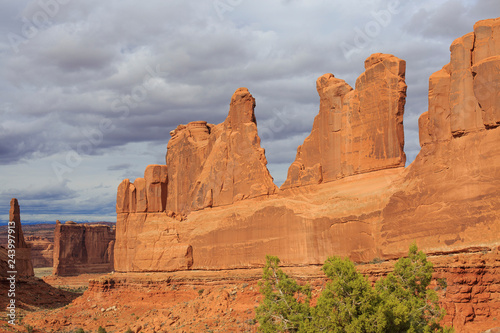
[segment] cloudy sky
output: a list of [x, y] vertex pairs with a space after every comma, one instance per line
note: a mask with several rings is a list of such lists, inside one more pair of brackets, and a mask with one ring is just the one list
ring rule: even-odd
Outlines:
[[369, 0], [352, 1], [300, 0], [219, 0], [199, 1], [153, 0], [141, 2], [128, 0], [88, 1], [67, 0], [13, 1], [2, 0], [0, 21], [0, 222], [7, 222], [9, 198], [16, 197], [20, 200], [22, 217], [24, 222], [65, 220], [86, 221], [115, 221], [116, 188], [122, 179], [141, 177], [147, 164], [164, 163], [169, 132], [179, 124], [202, 119], [217, 124], [226, 118], [231, 94], [239, 87], [247, 87], [256, 99], [256, 116], [270, 171], [279, 186], [285, 179], [288, 167], [295, 157], [297, 147], [309, 133], [319, 106], [319, 100], [315, 87], [316, 77], [329, 72], [353, 85], [363, 70], [363, 62], [370, 54], [378, 52], [393, 54], [407, 61], [408, 94], [405, 115], [406, 152], [409, 164], [419, 152], [417, 118], [427, 107], [428, 76], [449, 62], [449, 46], [454, 39], [471, 31], [476, 21], [500, 15], [500, 2], [496, 0], [403, 1]]

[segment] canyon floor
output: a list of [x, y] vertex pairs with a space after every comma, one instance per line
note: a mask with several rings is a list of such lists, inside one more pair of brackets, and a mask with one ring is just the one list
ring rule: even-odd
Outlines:
[[[262, 298], [258, 284], [262, 273], [262, 269], [240, 269], [215, 271], [187, 271], [168, 273], [136, 273], [88, 274], [71, 277], [57, 277], [50, 275], [39, 278], [24, 279], [18, 282], [18, 318], [22, 318], [19, 325], [12, 327], [4, 320], [0, 322], [0, 332], [26, 332], [29, 326], [34, 328], [33, 332], [73, 332], [82, 327], [87, 332], [96, 332], [100, 325], [108, 332], [126, 332], [129, 328], [134, 332], [256, 332], [258, 325], [255, 321], [255, 310]], [[439, 292], [442, 305], [448, 311], [443, 323], [455, 326], [456, 332], [480, 332], [500, 326], [500, 248], [470, 250], [462, 253], [429, 256], [435, 267], [433, 286]], [[301, 283], [309, 283], [313, 288], [313, 302], [327, 282], [319, 266], [284, 268], [285, 272], [294, 277]], [[378, 263], [366, 264], [357, 266], [372, 282], [391, 271], [395, 261], [386, 261]], [[437, 278], [446, 282], [444, 288], [437, 285]], [[1, 313], [1, 319], [6, 318], [6, 313]]]

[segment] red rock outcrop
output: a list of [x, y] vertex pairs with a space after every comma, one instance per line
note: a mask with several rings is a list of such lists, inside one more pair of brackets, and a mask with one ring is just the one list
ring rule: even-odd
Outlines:
[[478, 245], [490, 246], [498, 244], [500, 231], [500, 147], [498, 143], [500, 139], [500, 70], [499, 64], [500, 52], [500, 39], [493, 38], [500, 35], [500, 18], [476, 23], [473, 32], [455, 40], [451, 45], [451, 62], [429, 78], [429, 110], [419, 118], [421, 151], [414, 162], [406, 170], [402, 185], [384, 210], [381, 232], [382, 253], [394, 255], [403, 254], [409, 241], [416, 239], [429, 251]]
[[256, 119], [254, 114], [255, 100], [246, 88], [240, 88], [232, 95], [228, 116], [224, 122], [216, 126], [207, 124], [203, 122], [193, 122], [184, 127], [182, 125], [171, 133], [172, 137], [168, 144], [166, 160], [168, 168], [168, 192], [167, 209], [172, 211], [185, 213], [194, 210], [231, 204], [240, 200], [275, 193], [276, 187], [266, 166], [267, 162], [264, 149], [260, 147], [260, 139], [257, 133]]
[[[365, 74], [358, 79], [356, 90], [352, 90], [342, 81], [329, 74], [318, 79], [320, 98], [320, 113], [315, 121], [312, 133], [299, 150], [285, 190], [269, 195], [237, 200], [220, 201], [221, 197], [206, 179], [225, 179], [225, 172], [234, 178], [249, 179], [244, 168], [226, 168], [230, 162], [219, 164], [214, 149], [226, 142], [220, 131], [230, 120], [216, 126], [200, 123], [180, 127], [173, 132], [167, 156], [167, 185], [166, 208], [164, 212], [124, 212], [118, 209], [115, 265], [116, 271], [212, 270], [261, 267], [267, 254], [277, 255], [288, 266], [321, 265], [329, 255], [348, 256], [357, 262], [368, 262], [375, 258], [391, 259], [404, 255], [412, 241], [428, 253], [451, 254], [482, 248], [491, 249], [499, 245], [500, 223], [500, 129], [495, 118], [499, 108], [496, 90], [490, 95], [483, 94], [483, 89], [497, 89], [500, 76], [495, 70], [499, 39], [484, 36], [498, 36], [500, 26], [497, 19], [476, 23], [474, 34], [459, 38], [451, 48], [451, 63], [430, 77], [429, 110], [419, 119], [422, 149], [415, 161], [405, 170], [401, 121], [404, 98], [404, 63], [393, 56], [376, 54], [367, 60]], [[118, 207], [123, 207], [135, 189], [126, 180], [119, 188]], [[192, 185], [178, 180], [180, 164], [193, 181]], [[237, 160], [244, 154], [231, 149], [227, 160]], [[234, 140], [244, 140], [248, 138], [234, 133]], [[247, 154], [255, 157], [259, 152], [252, 148]], [[192, 169], [183, 159], [201, 167]], [[207, 154], [206, 162], [195, 152]], [[253, 130], [255, 123], [251, 121], [245, 126]], [[255, 102], [245, 97], [247, 107]], [[494, 75], [484, 79], [486, 70]], [[376, 108], [370, 98], [379, 101]], [[361, 110], [374, 115], [361, 115]], [[347, 139], [352, 143], [348, 151]], [[480, 66], [491, 66], [488, 71]], [[218, 139], [210, 141], [214, 134]], [[239, 146], [237, 141], [230, 147]]]
[[62, 276], [71, 275], [76, 275], [86, 273], [103, 273], [113, 271], [114, 259], [113, 253], [115, 238], [115, 231], [110, 227], [106, 225], [84, 225], [69, 221], [64, 224], [58, 222], [55, 229], [54, 244], [53, 274]]
[[[260, 147], [260, 139], [257, 133], [256, 121], [254, 113], [255, 100], [246, 88], [239, 88], [232, 96], [228, 115], [225, 121], [217, 126], [198, 120], [185, 125], [180, 125], [173, 131], [167, 148], [166, 165], [149, 165], [145, 171], [144, 178], [138, 178], [132, 184], [127, 178], [118, 186], [117, 203], [117, 233], [131, 235], [119, 239], [116, 247], [121, 249], [115, 262], [116, 267], [122, 270], [164, 270], [189, 269], [192, 264], [192, 248], [189, 242], [181, 242], [177, 230], [176, 221], [182, 221], [189, 212], [211, 207], [225, 206], [241, 200], [274, 194], [277, 190], [267, 169], [264, 149]], [[154, 233], [144, 238], [133, 236], [143, 223], [156, 225]], [[168, 223], [156, 224], [156, 220], [166, 220]], [[127, 223], [136, 227], [127, 227]]]
[[326, 74], [317, 79], [316, 85], [320, 100], [320, 110], [314, 121], [311, 133], [297, 150], [297, 157], [288, 170], [288, 176], [281, 189], [332, 181], [351, 175], [405, 165], [403, 117], [406, 94], [405, 73], [406, 62], [391, 55], [383, 54], [374, 54], [365, 61], [365, 72], [356, 79], [356, 89], [354, 90], [343, 80], [335, 78], [332, 74]]
[[167, 148], [166, 165], [149, 165], [145, 171], [144, 178], [138, 178], [132, 184], [127, 178], [119, 185], [117, 197], [117, 213], [151, 212], [168, 212], [172, 216], [182, 216], [194, 210], [231, 204], [239, 200], [272, 194], [277, 190], [266, 166], [267, 162], [264, 150], [260, 145], [254, 112], [255, 100], [246, 88], [238, 88], [231, 99], [229, 113], [225, 121], [218, 125], [208, 124], [204, 121], [197, 121], [184, 125], [180, 125], [173, 131]]
[[421, 136], [428, 139], [421, 140], [421, 144], [446, 140], [469, 133], [497, 127], [500, 123], [500, 81], [498, 77], [500, 73], [500, 44], [498, 40], [500, 32], [500, 19], [478, 21], [474, 26], [475, 31], [455, 40], [450, 47], [451, 55], [450, 63], [431, 76], [429, 82], [429, 111], [422, 116], [424, 122], [428, 119], [429, 126], [421, 129]]
[[31, 247], [31, 257], [32, 263], [34, 268], [53, 267], [53, 255], [54, 245], [53, 240], [38, 236], [27, 236], [26, 239], [27, 244]]
[[[263, 298], [258, 283], [262, 276], [262, 269], [242, 269], [226, 271], [188, 271], [164, 273], [115, 273], [88, 280], [88, 289], [83, 296], [72, 302], [71, 306], [27, 315], [23, 322], [44, 330], [69, 330], [84, 327], [88, 330], [96, 330], [100, 325], [115, 332], [123, 332], [130, 328], [134, 331], [153, 331], [184, 332], [187, 325], [194, 332], [216, 331], [233, 332], [255, 332], [255, 307]], [[456, 333], [482, 332], [498, 325], [497, 315], [500, 310], [500, 280], [498, 276], [500, 261], [498, 249], [490, 250], [483, 248], [474, 252], [427, 257], [435, 265], [431, 287], [437, 290], [441, 304], [447, 312], [442, 324], [454, 327]], [[302, 284], [310, 284], [314, 303], [328, 280], [319, 266], [309, 267], [283, 267], [284, 271]], [[386, 261], [378, 264], [357, 265], [357, 269], [373, 283], [393, 270], [395, 261]], [[76, 280], [58, 277], [60, 284], [74, 284]], [[140, 317], [131, 323], [130, 318]]]
[[10, 204], [9, 218], [9, 222], [14, 222], [14, 234], [15, 256], [15, 269], [8, 269], [12, 271], [17, 271], [17, 276], [22, 277], [34, 276], [34, 272], [33, 267], [31, 260], [31, 249], [25, 241], [22, 229], [21, 222], [20, 213], [20, 209], [17, 198], [12, 198]]

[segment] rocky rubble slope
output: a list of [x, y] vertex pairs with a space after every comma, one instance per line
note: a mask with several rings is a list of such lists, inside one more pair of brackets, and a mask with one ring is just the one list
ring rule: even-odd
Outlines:
[[[53, 330], [60, 331], [81, 328], [94, 331], [100, 326], [105, 327], [108, 332], [123, 332], [130, 328], [135, 332], [256, 332], [255, 310], [262, 298], [257, 285], [262, 273], [261, 268], [224, 271], [189, 271], [166, 273], [120, 273], [110, 274], [90, 281], [88, 290], [69, 305], [49, 312], [28, 314], [23, 321], [36, 327], [42, 332]], [[448, 311], [443, 324], [453, 325], [457, 333], [482, 332], [488, 329], [500, 326], [498, 315], [500, 311], [500, 257], [498, 248], [490, 249], [483, 248], [475, 251], [442, 256], [430, 256], [429, 260], [434, 264], [435, 272], [431, 286], [437, 290], [441, 300], [441, 305]], [[286, 272], [303, 284], [308, 283], [313, 287], [313, 301], [319, 295], [327, 280], [318, 266], [285, 268]], [[357, 265], [357, 268], [373, 282], [392, 271], [395, 261], [386, 261], [381, 263]]]

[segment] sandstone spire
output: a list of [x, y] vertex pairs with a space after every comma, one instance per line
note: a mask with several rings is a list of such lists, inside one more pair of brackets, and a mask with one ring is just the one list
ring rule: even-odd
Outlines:
[[446, 141], [466, 134], [496, 127], [500, 125], [500, 84], [498, 78], [500, 74], [500, 36], [500, 22], [500, 18], [478, 21], [474, 26], [474, 32], [465, 35], [455, 40], [450, 47], [450, 63], [430, 76], [429, 83], [429, 96], [428, 111], [422, 114], [419, 124], [421, 146], [433, 142]]
[[277, 189], [266, 166], [267, 162], [264, 149], [260, 147], [260, 139], [257, 132], [257, 126], [254, 112], [255, 100], [247, 88], [238, 88], [232, 96], [228, 116], [223, 123], [215, 125], [202, 121], [195, 121], [185, 125], [180, 125], [170, 133], [172, 137], [167, 146], [166, 165], [151, 165], [147, 167], [144, 178], [138, 178], [132, 183], [127, 179], [120, 184], [117, 197], [117, 212], [172, 212], [176, 214], [186, 214], [193, 210], [198, 210], [208, 207], [227, 205], [240, 200], [274, 193]]
[[15, 261], [16, 265], [15, 265], [18, 276], [34, 276], [34, 272], [33, 267], [31, 260], [31, 249], [25, 241], [22, 229], [20, 215], [20, 209], [17, 198], [12, 198], [10, 203], [9, 220], [10, 222], [14, 222], [15, 226], [15, 248], [16, 254]]
[[288, 170], [288, 177], [281, 189], [330, 181], [352, 175], [405, 165], [403, 117], [406, 94], [405, 73], [405, 61], [391, 55], [378, 53], [370, 56], [365, 62], [365, 72], [357, 78], [355, 91], [343, 80], [337, 79], [331, 74], [326, 74], [317, 79], [316, 85], [320, 100], [320, 110], [314, 121], [311, 133], [297, 150], [296, 158]]

